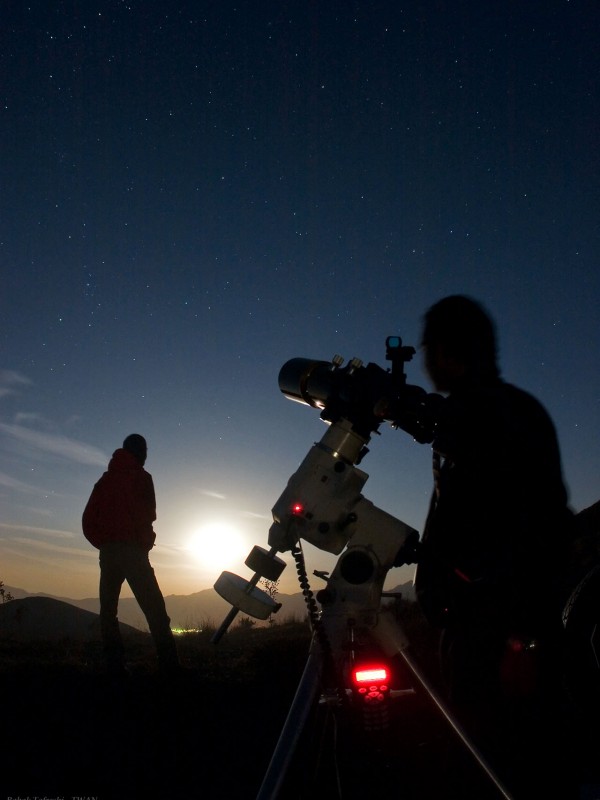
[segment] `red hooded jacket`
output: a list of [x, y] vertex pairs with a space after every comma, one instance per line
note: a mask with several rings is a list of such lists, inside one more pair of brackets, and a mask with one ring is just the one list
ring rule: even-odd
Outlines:
[[150, 550], [154, 546], [155, 536], [152, 525], [156, 517], [156, 505], [153, 481], [151, 476], [131, 453], [124, 449], [119, 449], [114, 452], [107, 470], [95, 485], [83, 513], [82, 524], [84, 536], [96, 548], [111, 542], [125, 542], [136, 543]]

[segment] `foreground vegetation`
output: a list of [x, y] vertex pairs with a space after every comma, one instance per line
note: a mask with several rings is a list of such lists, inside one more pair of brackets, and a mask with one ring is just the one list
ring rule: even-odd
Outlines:
[[[250, 618], [241, 616], [216, 645], [210, 642], [217, 627], [212, 620], [196, 621], [183, 630], [176, 630], [177, 647], [182, 665], [199, 679], [240, 683], [250, 683], [257, 679], [267, 663], [292, 662], [301, 670], [307, 655], [312, 633], [308, 620], [291, 617], [265, 625], [256, 624]], [[0, 674], [14, 673], [59, 672], [63, 668], [71, 673], [102, 674], [104, 669], [100, 640], [86, 641], [67, 639], [57, 642], [23, 642], [5, 639], [0, 636]], [[399, 616], [413, 648], [423, 662], [435, 671], [437, 634], [426, 624], [416, 604], [403, 601], [398, 607]], [[126, 642], [126, 658], [131, 675], [142, 677], [156, 672], [155, 652], [150, 634], [137, 633]]]
[[[166, 680], [158, 673], [151, 636], [141, 633], [127, 643], [128, 679], [114, 679], [104, 673], [99, 642], [17, 643], [0, 639], [0, 705], [3, 728], [3, 769], [0, 786], [6, 797], [96, 797], [100, 800], [219, 798], [255, 800], [295, 694], [309, 649], [311, 634], [307, 621], [291, 619], [260, 627], [243, 618], [215, 645], [210, 642], [216, 626], [207, 621], [176, 637], [184, 673], [175, 680]], [[447, 725], [427, 697], [420, 692], [403, 700], [386, 745], [386, 770], [376, 770], [381, 780], [390, 780], [378, 794], [403, 796], [403, 800], [447, 800], [459, 796], [464, 800], [498, 800], [486, 794], [478, 771], [456, 744]], [[416, 604], [404, 603], [397, 607], [415, 658], [433, 683], [437, 680], [436, 634], [424, 621]], [[310, 757], [297, 760], [290, 775], [302, 775], [320, 758], [331, 765], [339, 759], [329, 751], [314, 750], [309, 740]], [[373, 791], [372, 760], [361, 754], [361, 776]], [[283, 794], [279, 800], [303, 800], [315, 794]]]
[[[311, 636], [308, 623], [292, 620], [279, 624], [261, 628], [244, 624], [233, 627], [216, 646], [210, 642], [216, 626], [204, 622], [198, 629], [187, 631], [176, 636], [177, 646], [182, 665], [199, 680], [228, 681], [247, 683], [255, 679], [264, 661], [285, 654], [285, 660], [305, 660]], [[104, 667], [100, 641], [79, 641], [67, 639], [57, 642], [18, 642], [0, 638], [0, 675], [15, 674], [58, 674], [62, 671], [71, 674], [103, 675]], [[131, 677], [141, 677], [154, 675], [157, 669], [154, 647], [150, 635], [141, 633], [126, 641], [126, 660]]]
[[[210, 642], [215, 626], [206, 620], [176, 637], [183, 672], [176, 680], [165, 680], [158, 672], [151, 637], [143, 633], [127, 642], [128, 678], [118, 680], [104, 674], [100, 643], [75, 641], [23, 643], [0, 640], [0, 703], [3, 725], [3, 771], [0, 787], [8, 797], [61, 797], [84, 796], [107, 800], [215, 798], [254, 799], [263, 779], [297, 689], [310, 646], [311, 631], [307, 621], [290, 619], [259, 627], [242, 617], [216, 646]], [[424, 715], [406, 707], [405, 736], [416, 744], [421, 740], [416, 731], [426, 726]], [[407, 626], [419, 630], [420, 620], [406, 608]]]
[[0, 786], [4, 797], [61, 797], [84, 796], [107, 800], [214, 798], [229, 797], [241, 800], [254, 797], [278, 736], [306, 659], [310, 633], [305, 623], [292, 623], [262, 628], [234, 627], [217, 647], [210, 643], [210, 628], [178, 637], [178, 647], [185, 670], [176, 680], [165, 680], [157, 671], [151, 638], [143, 635], [126, 645], [130, 678], [118, 680], [104, 674], [99, 642], [19, 643], [0, 640], [0, 704], [3, 728], [3, 767]]

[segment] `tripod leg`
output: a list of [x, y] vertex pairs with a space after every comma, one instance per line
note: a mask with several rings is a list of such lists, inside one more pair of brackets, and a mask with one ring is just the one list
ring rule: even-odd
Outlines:
[[505, 800], [514, 800], [513, 796], [504, 785], [467, 734], [456, 720], [443, 701], [427, 679], [407, 650], [401, 650], [400, 655], [418, 682], [427, 693], [433, 702], [481, 769]]
[[307, 662], [283, 728], [258, 794], [256, 800], [276, 800], [295, 752], [299, 740], [319, 690], [319, 671], [318, 657], [314, 647], [309, 654]]

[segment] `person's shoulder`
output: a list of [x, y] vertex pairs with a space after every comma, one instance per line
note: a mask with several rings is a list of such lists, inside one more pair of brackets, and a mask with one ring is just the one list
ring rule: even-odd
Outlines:
[[545, 452], [554, 458], [553, 454], [557, 451], [558, 445], [556, 429], [550, 413], [539, 399], [529, 392], [511, 384], [506, 384], [506, 390], [507, 402], [505, 403], [504, 416], [511, 431], [515, 432], [523, 442], [527, 442], [529, 448], [537, 448], [540, 453]]
[[142, 485], [148, 489], [154, 490], [154, 484], [152, 475], [146, 470], [142, 467], [138, 474], [139, 476], [138, 480], [141, 481], [140, 485]]
[[552, 426], [551, 418], [542, 403], [531, 393], [511, 383], [499, 378], [492, 381], [472, 384], [461, 391], [448, 397], [446, 416], [450, 419], [461, 420], [468, 426], [481, 426], [488, 429], [490, 425], [511, 430], [517, 425]]
[[532, 413], [536, 413], [549, 418], [548, 412], [542, 402], [530, 392], [511, 383], [506, 382], [502, 382], [502, 390], [507, 400], [516, 405], [520, 405], [524, 409], [529, 409]]

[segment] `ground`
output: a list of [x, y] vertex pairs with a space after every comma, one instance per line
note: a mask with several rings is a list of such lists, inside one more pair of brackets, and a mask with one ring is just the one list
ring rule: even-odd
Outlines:
[[[0, 697], [3, 766], [0, 781], [0, 799], [93, 797], [99, 800], [189, 800], [254, 800], [257, 796], [304, 667], [309, 645], [308, 626], [298, 623], [262, 629], [235, 628], [215, 647], [204, 634], [191, 634], [177, 641], [186, 670], [176, 678], [163, 678], [156, 670], [150, 641], [130, 646], [130, 676], [117, 680], [102, 673], [97, 643], [27, 644], [0, 642]], [[351, 738], [343, 724], [334, 729], [318, 710], [316, 722], [298, 742], [298, 758], [293, 759], [277, 800], [395, 796], [404, 800], [496, 800], [500, 796], [461, 746], [424, 691], [419, 691], [402, 699], [383, 742]], [[595, 800], [593, 795], [581, 795], [582, 800]]]
[[[130, 676], [117, 680], [102, 673], [98, 644], [68, 642], [30, 645], [4, 642], [0, 647], [2, 670], [0, 674], [4, 767], [0, 784], [0, 800], [10, 797], [95, 797], [101, 800], [224, 798], [251, 800], [257, 796], [306, 662], [310, 635], [307, 626], [298, 624], [261, 629], [234, 629], [215, 647], [204, 635], [192, 634], [177, 641], [186, 671], [176, 679], [162, 678], [156, 670], [150, 641], [129, 647]], [[431, 756], [421, 739], [432, 711], [424, 712], [421, 701], [410, 697], [403, 707], [404, 720], [400, 737], [425, 759]], [[302, 757], [293, 764], [282, 797], [304, 797], [305, 776], [312, 766], [302, 759], [317, 759], [311, 730], [298, 747]], [[335, 760], [326, 741], [323, 747], [323, 775], [316, 780], [324, 784], [332, 779]], [[388, 776], [394, 784], [414, 780], [415, 765], [410, 776]], [[337, 756], [341, 767], [348, 751]], [[433, 738], [434, 750], [440, 744]]]
[[[3, 645], [1, 688], [3, 770], [0, 779], [0, 797], [96, 797], [102, 800], [141, 798], [251, 798], [258, 788], [306, 657], [309, 631], [303, 629], [288, 636], [281, 625], [275, 638], [267, 631], [252, 631], [215, 645], [179, 642], [187, 670], [177, 678], [162, 678], [155, 669], [150, 642], [131, 651], [130, 677], [117, 680], [102, 673], [97, 645]], [[264, 663], [265, 646], [273, 657], [270, 667]]]

